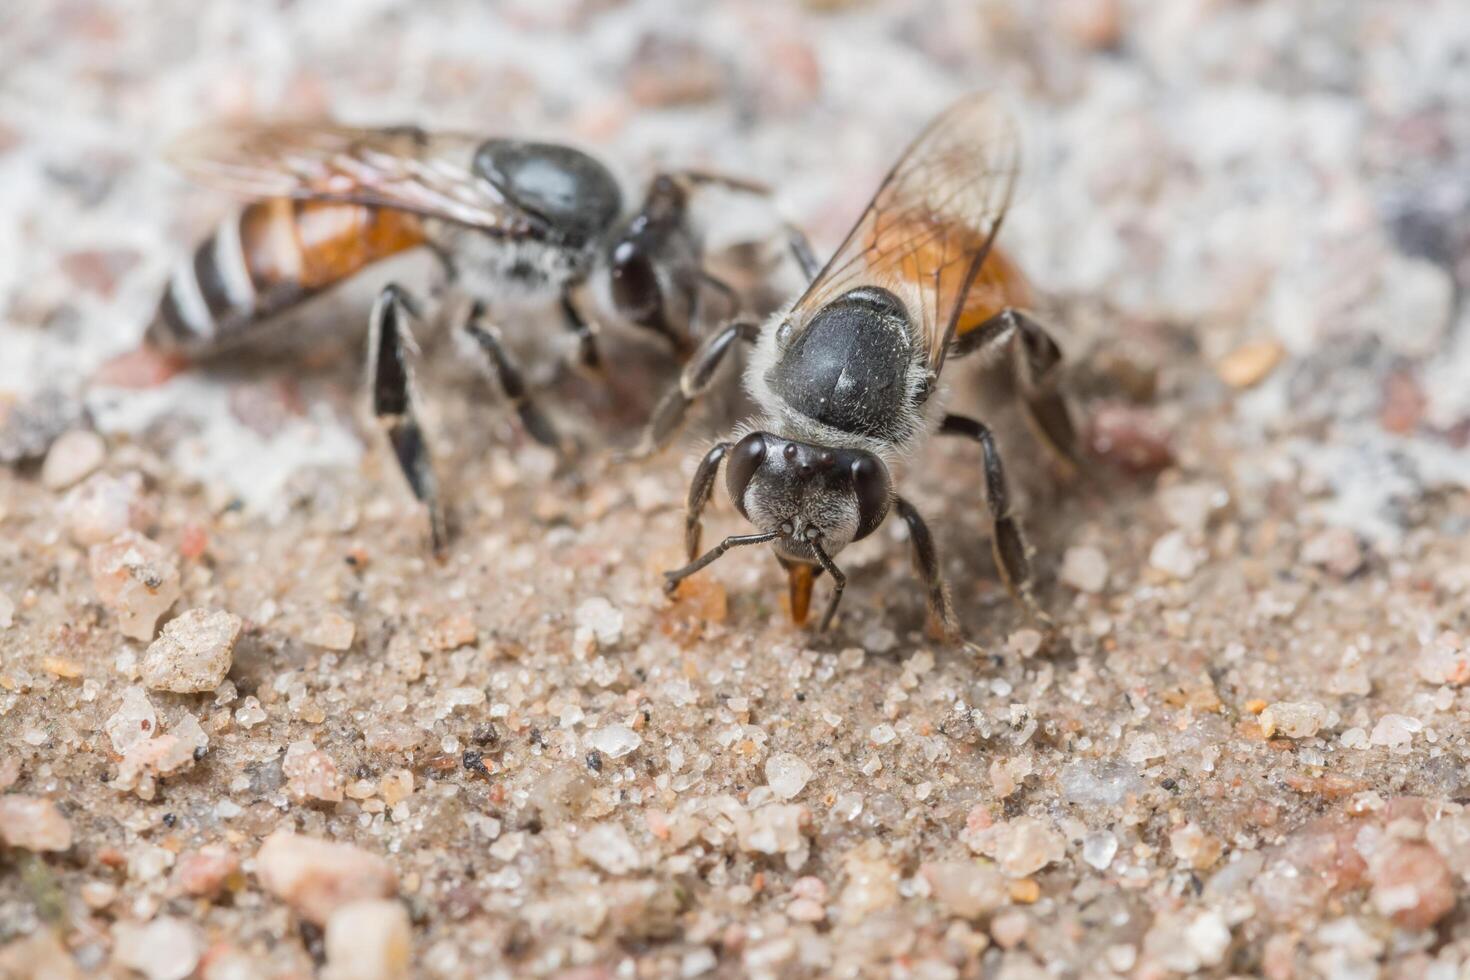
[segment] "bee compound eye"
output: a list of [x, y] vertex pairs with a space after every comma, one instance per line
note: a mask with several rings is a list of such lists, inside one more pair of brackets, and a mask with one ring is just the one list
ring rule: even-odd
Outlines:
[[879, 459], [864, 452], [851, 463], [851, 475], [859, 513], [859, 526], [854, 540], [864, 538], [878, 527], [886, 517], [891, 503], [891, 482], [887, 469]]
[[727, 490], [737, 509], [743, 517], [749, 518], [744, 501], [746, 491], [755, 473], [763, 463], [767, 452], [767, 443], [763, 433], [755, 432], [744, 437], [730, 452], [726, 468]]

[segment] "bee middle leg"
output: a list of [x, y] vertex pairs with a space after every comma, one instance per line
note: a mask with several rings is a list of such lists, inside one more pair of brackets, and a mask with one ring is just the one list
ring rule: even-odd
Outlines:
[[1026, 420], [1031, 430], [1069, 477], [1076, 473], [1079, 458], [1075, 430], [1065, 401], [1057, 389], [1057, 369], [1063, 360], [1060, 348], [1043, 325], [1022, 309], [1007, 308], [958, 338], [950, 349], [951, 356], [961, 357], [974, 352], [1008, 345], [1019, 382]]
[[1033, 618], [1049, 624], [1050, 620], [1040, 608], [1033, 595], [1029, 551], [1020, 523], [1010, 512], [1009, 491], [1001, 456], [989, 428], [977, 420], [954, 414], [947, 414], [942, 421], [938, 432], [947, 435], [956, 435], [978, 442], [982, 451], [987, 501], [993, 524], [993, 551], [996, 562], [1007, 588]]
[[563, 444], [555, 428], [529, 393], [521, 371], [504, 345], [499, 329], [490, 323], [483, 304], [476, 302], [463, 329], [479, 346], [484, 353], [490, 370], [505, 397], [515, 409], [527, 433], [539, 443], [559, 452], [563, 451]]
[[383, 288], [372, 310], [369, 333], [368, 367], [374, 415], [382, 422], [400, 468], [413, 494], [428, 510], [432, 545], [435, 553], [442, 556], [447, 545], [448, 535], [427, 444], [415, 411], [415, 393], [410, 357], [417, 353], [409, 321], [419, 317], [416, 305], [407, 292], [390, 283]]
[[898, 497], [895, 504], [897, 512], [908, 527], [914, 568], [926, 588], [926, 602], [931, 625], [948, 638], [960, 638], [960, 631], [947, 586], [941, 573], [937, 550], [928, 526], [919, 512], [906, 498]]
[[681, 372], [678, 384], [659, 401], [638, 445], [626, 455], [634, 460], [646, 458], [667, 447], [681, 427], [689, 409], [712, 385], [718, 369], [737, 340], [753, 342], [759, 337], [759, 323], [738, 320], [706, 338], [699, 346]]

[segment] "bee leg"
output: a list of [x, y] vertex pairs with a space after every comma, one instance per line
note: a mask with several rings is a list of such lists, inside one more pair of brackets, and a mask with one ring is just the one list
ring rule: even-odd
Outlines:
[[926, 588], [928, 613], [931, 626], [936, 629], [947, 639], [959, 639], [961, 634], [948, 589], [941, 573], [937, 551], [928, 526], [916, 508], [906, 499], [899, 497], [896, 502], [897, 512], [908, 526], [914, 568]]
[[990, 430], [980, 421], [949, 413], [943, 419], [939, 430], [941, 434], [957, 435], [976, 441], [982, 449], [987, 501], [993, 523], [993, 551], [996, 562], [1007, 588], [1033, 618], [1049, 625], [1050, 620], [1037, 604], [1032, 591], [1029, 551], [1020, 524], [1010, 512], [1009, 491], [1001, 457]]
[[660, 400], [638, 445], [626, 455], [629, 459], [644, 459], [667, 447], [680, 428], [691, 405], [711, 387], [717, 370], [737, 340], [752, 342], [759, 336], [759, 324], [747, 321], [737, 321], [705, 339], [695, 351], [681, 373], [678, 385]]
[[680, 582], [708, 566], [732, 548], [760, 544], [775, 540], [779, 535], [779, 531], [769, 531], [751, 534], [729, 536], [709, 551], [680, 569], [665, 572], [665, 593], [672, 593]]
[[563, 447], [557, 431], [529, 394], [521, 372], [504, 346], [499, 329], [488, 323], [484, 306], [476, 302], [464, 329], [486, 354], [489, 367], [504, 395], [516, 410], [527, 433], [539, 443], [560, 452]]
[[1057, 390], [1057, 368], [1062, 360], [1061, 350], [1046, 328], [1026, 311], [1008, 307], [957, 339], [950, 352], [953, 357], [962, 357], [977, 350], [990, 349], [1008, 343], [1019, 383], [1027, 425], [1068, 477], [1075, 476], [1079, 463], [1075, 430], [1065, 401]]
[[574, 286], [568, 286], [561, 295], [560, 303], [569, 328], [577, 336], [578, 346], [578, 361], [586, 368], [592, 371], [601, 371], [602, 361], [596, 337], [596, 330], [582, 314], [574, 297]]
[[822, 269], [808, 238], [803, 230], [791, 223], [784, 223], [783, 229], [787, 239], [788, 247], [808, 282], [814, 280]]
[[699, 464], [692, 478], [688, 494], [686, 517], [685, 540], [687, 560], [692, 562], [699, 553], [702, 525], [702, 513], [712, 494], [720, 466], [733, 444], [726, 441], [717, 444], [708, 451]]
[[382, 289], [371, 315], [369, 337], [368, 366], [374, 414], [383, 424], [398, 463], [415, 497], [427, 507], [433, 548], [436, 554], [442, 555], [447, 545], [447, 533], [427, 445], [414, 409], [415, 393], [410, 357], [417, 352], [408, 320], [417, 317], [416, 305], [405, 291], [391, 284]]
[[819, 632], [826, 632], [831, 625], [841, 601], [847, 581], [846, 576], [821, 547], [817, 539], [812, 539], [809, 544], [822, 569], [832, 577], [834, 585], [833, 591], [819, 626]]

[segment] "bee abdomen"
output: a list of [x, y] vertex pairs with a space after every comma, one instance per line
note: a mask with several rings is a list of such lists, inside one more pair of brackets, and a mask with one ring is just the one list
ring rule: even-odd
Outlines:
[[251, 339], [255, 328], [382, 258], [424, 243], [425, 237], [419, 219], [411, 214], [360, 205], [273, 198], [252, 204], [227, 220], [175, 270], [147, 332], [147, 342], [156, 348], [192, 355], [207, 355]]

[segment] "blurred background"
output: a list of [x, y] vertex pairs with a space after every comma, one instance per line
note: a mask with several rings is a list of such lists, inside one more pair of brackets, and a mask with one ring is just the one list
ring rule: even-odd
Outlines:
[[[1398, 3], [1068, 0], [1041, 5], [1016, 2], [662, 2], [655, 0], [539, 0], [325, 3], [48, 0], [0, 10], [0, 392], [13, 401], [47, 384], [76, 392], [102, 363], [134, 346], [170, 267], [233, 206], [217, 192], [188, 185], [161, 158], [168, 140], [191, 126], [225, 119], [332, 118], [365, 125], [395, 122], [566, 140], [596, 151], [635, 189], [661, 166], [706, 166], [770, 182], [781, 213], [807, 228], [823, 253], [835, 245], [899, 149], [930, 116], [965, 91], [995, 88], [1016, 106], [1027, 135], [1026, 180], [1004, 237], [1066, 322], [1061, 331], [1074, 360], [1125, 347], [1171, 391], [1181, 355], [1212, 365], [1245, 346], [1245, 360], [1276, 366], [1236, 409], [1249, 433], [1294, 434], [1322, 445], [1306, 463], [1358, 504], [1350, 518], [1364, 531], [1391, 533], [1390, 496], [1466, 472], [1462, 449], [1470, 433], [1470, 337], [1462, 294], [1470, 269], [1470, 22], [1455, 0]], [[151, 417], [136, 397], [123, 404], [89, 393], [102, 426], [138, 427]], [[148, 411], [221, 398], [183, 378], [178, 399], [154, 393]], [[314, 431], [306, 456], [350, 460], [354, 445]], [[362, 292], [324, 316], [355, 320], [365, 307]]]

